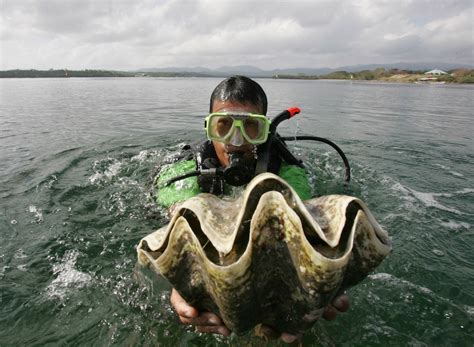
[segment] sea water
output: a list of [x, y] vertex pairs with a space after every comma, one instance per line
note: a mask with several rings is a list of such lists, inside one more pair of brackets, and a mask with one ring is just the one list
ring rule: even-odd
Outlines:
[[[166, 223], [166, 212], [155, 206], [151, 193], [152, 176], [157, 165], [175, 153], [184, 144], [203, 138], [203, 120], [208, 110], [209, 95], [220, 79], [192, 78], [70, 78], [66, 79], [2, 79], [0, 85], [0, 345], [237, 345], [258, 342], [251, 336], [223, 338], [197, 333], [191, 328], [180, 325], [169, 303], [170, 286], [150, 273], [136, 269], [136, 245], [141, 238]], [[374, 346], [383, 345], [472, 346], [474, 331], [474, 231], [474, 183], [473, 179], [474, 143], [473, 87], [466, 85], [424, 85], [263, 79], [258, 81], [268, 93], [270, 117], [291, 106], [301, 107], [302, 114], [278, 127], [282, 135], [312, 135], [330, 138], [344, 150], [352, 166], [352, 182], [348, 187], [343, 185], [344, 169], [341, 160], [333, 149], [323, 144], [299, 141], [291, 145], [292, 151], [304, 160], [316, 195], [336, 193], [350, 194], [362, 198], [393, 239], [393, 253], [366, 279], [348, 292], [351, 302], [350, 311], [330, 322], [321, 320], [303, 336], [304, 345], [332, 345]]]

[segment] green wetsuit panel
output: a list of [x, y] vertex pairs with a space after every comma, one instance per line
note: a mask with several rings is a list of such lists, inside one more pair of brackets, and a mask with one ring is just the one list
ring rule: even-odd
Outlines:
[[165, 188], [160, 186], [170, 179], [196, 170], [196, 165], [194, 160], [188, 160], [186, 161], [180, 161], [163, 167], [154, 183], [156, 195], [156, 200], [157, 204], [165, 208], [168, 208], [178, 202], [183, 201], [195, 196], [201, 192], [197, 181], [197, 177], [190, 177], [173, 183]]
[[[195, 160], [189, 160], [185, 161], [181, 161], [165, 166], [161, 169], [159, 176], [155, 181], [156, 203], [162, 207], [168, 208], [174, 204], [188, 199], [201, 193], [196, 177], [190, 177], [176, 182], [167, 187], [159, 187], [164, 183], [170, 179], [190, 172], [195, 171]], [[306, 200], [311, 198], [311, 188], [305, 170], [296, 166], [283, 163], [279, 172], [279, 176], [285, 180], [297, 193], [302, 200]]]
[[283, 179], [296, 191], [298, 195], [303, 201], [312, 198], [311, 188], [309, 182], [307, 175], [304, 169], [294, 165], [290, 165], [283, 162], [279, 172], [279, 176]]

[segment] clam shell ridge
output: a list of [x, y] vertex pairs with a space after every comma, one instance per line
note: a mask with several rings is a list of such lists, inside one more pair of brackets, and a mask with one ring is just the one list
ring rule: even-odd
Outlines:
[[232, 200], [219, 198], [210, 194], [201, 194], [186, 201], [177, 209], [169, 224], [142, 239], [137, 247], [139, 263], [150, 267], [168, 279], [186, 301], [199, 309], [214, 312], [220, 315], [228, 328], [237, 333], [243, 333], [261, 323], [272, 327], [279, 332], [298, 333], [306, 329], [321, 316], [323, 310], [337, 293], [356, 284], [366, 277], [391, 252], [391, 241], [388, 235], [380, 226], [362, 201], [354, 197], [339, 195], [329, 195], [302, 202], [296, 193], [284, 180], [270, 173], [264, 173], [253, 179], [239, 198]]

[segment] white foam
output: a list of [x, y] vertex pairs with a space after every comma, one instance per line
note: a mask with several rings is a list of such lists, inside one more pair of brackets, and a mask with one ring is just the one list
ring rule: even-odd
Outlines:
[[24, 259], [28, 257], [27, 255], [22, 248], [20, 248], [14, 253], [13, 257], [16, 259]]
[[449, 222], [441, 222], [441, 225], [449, 229], [453, 230], [457, 230], [464, 229], [469, 230], [471, 226], [469, 223], [463, 222], [458, 222], [451, 220], [447, 221]]
[[[410, 190], [404, 186], [400, 183], [395, 181], [391, 187], [391, 189], [395, 190], [396, 192], [400, 192], [404, 194], [407, 198], [411, 198], [409, 196]], [[384, 177], [383, 179], [383, 183], [385, 181], [391, 182], [393, 180], [387, 177]], [[413, 200], [412, 198], [411, 200]]]
[[186, 145], [183, 141], [182, 143], [178, 143], [178, 144], [168, 149], [171, 150], [171, 153], [166, 154], [163, 159], [163, 162], [167, 162], [170, 163], [174, 162], [179, 159], [182, 155], [183, 151], [183, 149]]
[[413, 283], [403, 279], [401, 279], [393, 275], [386, 273], [374, 273], [376, 274], [371, 274], [367, 277], [373, 280], [379, 280], [397, 286], [402, 286], [406, 287], [411, 288], [426, 294], [434, 294], [431, 290], [427, 288]]
[[464, 189], [456, 191], [449, 193], [432, 193], [436, 196], [447, 197], [452, 197], [456, 195], [461, 195], [474, 193], [474, 189], [468, 188], [464, 188]]
[[129, 160], [134, 161], [144, 162], [147, 158], [149, 155], [149, 151], [147, 150], [143, 150], [139, 152], [140, 153], [134, 156]]
[[452, 193], [446, 193], [420, 192], [410, 188], [409, 189], [413, 195], [425, 205], [428, 207], [432, 207], [449, 212], [457, 214], [464, 214], [458, 210], [453, 208], [447, 207], [436, 201], [435, 196], [439, 196], [452, 197]]
[[[88, 178], [89, 182], [93, 184], [98, 183], [109, 180], [116, 176], [120, 171], [122, 166], [122, 162], [116, 161], [110, 165], [103, 173], [99, 172], [96, 172]], [[97, 163], [97, 161], [94, 165], [94, 167]]]
[[464, 177], [464, 175], [458, 172], [451, 170], [451, 167], [446, 166], [441, 164], [435, 164], [435, 166], [440, 167], [442, 169], [447, 171], [451, 174], [458, 177]]
[[19, 270], [23, 272], [27, 272], [28, 271], [27, 269], [27, 265], [25, 264], [20, 264], [22, 265], [18, 265], [17, 268]]
[[450, 170], [451, 168], [447, 166], [440, 164], [435, 164], [435, 166], [437, 166], [441, 168], [446, 170]]
[[3, 266], [0, 271], [0, 279], [4, 279], [3, 278], [5, 275], [6, 270], [10, 269], [12, 267], [8, 266]]
[[39, 223], [43, 221], [43, 215], [41, 209], [36, 207], [37, 206], [31, 205], [28, 207], [28, 211], [33, 214], [34, 214], [35, 220]]
[[474, 188], [465, 188], [459, 191], [456, 191], [455, 194], [470, 194], [474, 193]]
[[397, 192], [402, 193], [402, 197], [407, 203], [407, 208], [413, 208], [413, 203], [415, 199], [419, 201], [428, 207], [432, 207], [459, 215], [464, 214], [460, 211], [454, 208], [449, 207], [445, 206], [437, 201], [434, 197], [447, 197], [449, 198], [461, 194], [468, 194], [474, 192], [474, 189], [468, 188], [453, 192], [449, 193], [422, 192], [404, 186], [398, 182], [395, 182], [391, 188]]
[[121, 192], [117, 192], [112, 195], [111, 200], [114, 203], [109, 207], [109, 211], [114, 211], [112, 210], [117, 209], [120, 214], [123, 214], [126, 210], [126, 205], [120, 193]]
[[46, 289], [46, 292], [48, 297], [62, 300], [70, 292], [86, 286], [92, 283], [92, 277], [88, 274], [79, 271], [74, 268], [76, 264], [79, 253], [76, 249], [65, 253], [62, 259], [59, 263], [53, 265], [53, 272], [57, 277], [50, 283]]
[[119, 172], [122, 166], [122, 163], [120, 162], [116, 162], [110, 166], [105, 172], [104, 174], [107, 178], [111, 178], [117, 175]]

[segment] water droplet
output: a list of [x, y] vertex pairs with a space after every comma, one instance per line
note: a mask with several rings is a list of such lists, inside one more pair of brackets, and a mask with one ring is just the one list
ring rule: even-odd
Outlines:
[[22, 250], [24, 249], [19, 248], [15, 253], [13, 256], [15, 259], [23, 259], [27, 258], [27, 254]]
[[451, 312], [446, 312], [445, 311], [444, 316], [446, 319], [450, 319], [452, 318], [454, 314]]
[[445, 253], [441, 250], [437, 249], [433, 249], [432, 251], [435, 255], [440, 256], [440, 257], [445, 255]]
[[27, 270], [27, 265], [25, 264], [20, 264], [22, 265], [18, 265], [17, 268], [19, 270], [23, 272], [26, 272]]
[[253, 157], [256, 161], [258, 159], [257, 146], [255, 145], [253, 145], [252, 151]]

